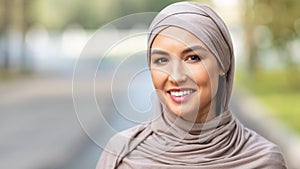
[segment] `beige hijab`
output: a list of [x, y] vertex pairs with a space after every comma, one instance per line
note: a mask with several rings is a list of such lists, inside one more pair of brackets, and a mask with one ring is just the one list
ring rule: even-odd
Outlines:
[[227, 28], [222, 20], [212, 9], [207, 6], [192, 2], [180, 2], [171, 5], [162, 10], [153, 21], [150, 27], [150, 32], [148, 42], [148, 52], [156, 35], [164, 29], [170, 26], [175, 26], [187, 30], [198, 38], [204, 43], [217, 59], [220, 66], [226, 74], [224, 91], [225, 95], [224, 99], [219, 103], [222, 111], [219, 116], [205, 123], [194, 123], [187, 121], [182, 118], [170, 113], [159, 104], [158, 104], [155, 118], [150, 122], [136, 126], [120, 133], [112, 137], [104, 150], [97, 166], [97, 169], [102, 169], [119, 168], [117, 169], [129, 168], [136, 169], [141, 168], [146, 169], [150, 168], [175, 169], [205, 169], [210, 168], [214, 169], [235, 168], [271, 168], [279, 169], [286, 168], [285, 163], [280, 150], [277, 146], [240, 124], [232, 114], [229, 109], [229, 103], [232, 90], [234, 71], [234, 58], [232, 42]]

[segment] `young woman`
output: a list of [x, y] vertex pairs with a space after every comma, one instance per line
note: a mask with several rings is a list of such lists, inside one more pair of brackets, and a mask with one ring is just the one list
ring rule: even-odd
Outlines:
[[180, 2], [171, 5], [162, 10], [153, 21], [150, 27], [148, 42], [148, 60], [154, 86], [160, 101], [155, 118], [148, 123], [139, 125], [115, 135], [108, 143], [98, 163], [97, 169], [119, 168], [117, 169], [129, 168], [136, 169], [141, 168], [145, 169], [150, 168], [194, 169], [211, 168], [215, 169], [252, 168], [274, 168], [279, 169], [286, 168], [280, 149], [275, 145], [254, 132], [246, 128], [234, 117], [229, 108], [229, 103], [232, 89], [234, 72], [234, 58], [232, 42], [226, 26], [220, 17], [210, 7], [193, 2]]

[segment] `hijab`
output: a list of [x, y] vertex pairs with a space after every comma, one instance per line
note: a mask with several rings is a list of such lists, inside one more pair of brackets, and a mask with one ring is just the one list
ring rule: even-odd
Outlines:
[[212, 119], [204, 123], [193, 123], [171, 113], [160, 102], [157, 105], [154, 119], [148, 122], [129, 129], [119, 133], [112, 137], [101, 156], [96, 169], [119, 168], [117, 169], [130, 168], [142, 168], [146, 169], [155, 168], [160, 168], [164, 169], [171, 168], [179, 169], [210, 168], [218, 169], [231, 168], [286, 168], [280, 149], [275, 145], [254, 132], [244, 127], [232, 114], [229, 108], [229, 103], [232, 90], [234, 71], [234, 58], [233, 47], [229, 32], [225, 24], [219, 16], [210, 7], [194, 2], [178, 2], [170, 5], [163, 9], [154, 19], [149, 29], [148, 46], [148, 60], [150, 64], [150, 49], [155, 36], [168, 27], [173, 26], [181, 28], [191, 33], [203, 42], [216, 58], [221, 68], [225, 73], [225, 78], [223, 86], [224, 99], [222, 99], [220, 104], [224, 107], [219, 115]]

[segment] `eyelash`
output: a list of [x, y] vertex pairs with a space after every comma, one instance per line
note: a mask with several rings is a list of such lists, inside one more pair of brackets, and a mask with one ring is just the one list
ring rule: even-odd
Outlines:
[[[200, 56], [196, 55], [191, 55], [187, 56], [184, 60], [185, 61], [192, 62], [196, 62], [201, 61], [201, 60]], [[155, 60], [154, 63], [155, 64], [163, 65], [167, 63], [169, 60], [166, 58], [159, 58]]]
[[155, 60], [154, 63], [157, 64], [161, 64], [162, 65], [168, 62], [168, 59], [166, 58], [159, 58]]
[[[196, 62], [201, 61], [201, 57], [197, 55], [190, 55], [186, 57], [185, 61], [187, 61]], [[192, 59], [190, 61], [190, 58], [194, 58]]]

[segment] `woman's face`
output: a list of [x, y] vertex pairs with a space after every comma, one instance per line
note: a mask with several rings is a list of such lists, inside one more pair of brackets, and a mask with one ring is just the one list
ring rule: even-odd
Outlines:
[[218, 86], [218, 81], [220, 70], [217, 61], [213, 55], [208, 49], [200, 40], [190, 33], [182, 29], [174, 27], [169, 27], [158, 34], [153, 41], [151, 48], [151, 73], [153, 82], [158, 95], [160, 99], [168, 109], [168, 110], [177, 115], [180, 115], [187, 120], [199, 122], [204, 122], [214, 117], [215, 113], [208, 113], [214, 108]]

